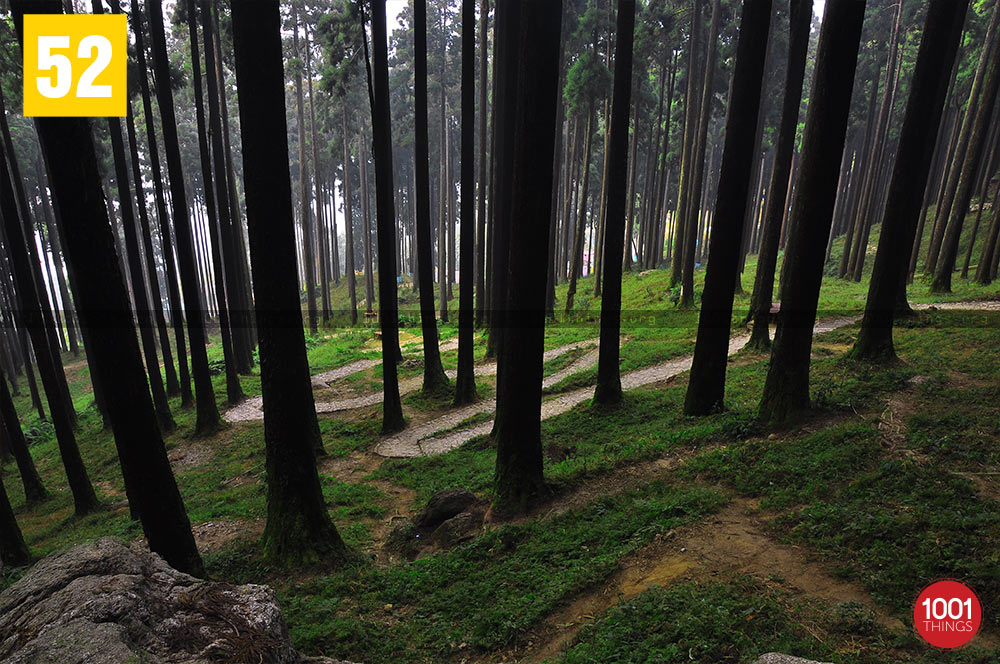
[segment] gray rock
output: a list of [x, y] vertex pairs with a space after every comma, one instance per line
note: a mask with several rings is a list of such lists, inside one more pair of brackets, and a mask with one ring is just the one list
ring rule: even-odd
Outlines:
[[440, 547], [449, 548], [464, 541], [471, 539], [480, 532], [483, 521], [483, 514], [467, 511], [456, 515], [443, 522], [432, 534], [432, 538]]
[[304, 659], [290, 645], [287, 626], [271, 588], [261, 585], [234, 586], [224, 583], [203, 581], [172, 569], [159, 557], [138, 544], [128, 544], [113, 538], [102, 538], [38, 561], [19, 582], [0, 593], [0, 660], [8, 664], [207, 664], [213, 661], [251, 661], [273, 664], [339, 664], [329, 659]]
[[445, 521], [461, 513], [476, 502], [475, 494], [465, 489], [449, 489], [437, 493], [429, 499], [427, 506], [414, 518], [414, 524], [419, 528], [434, 529]]
[[779, 653], [772, 652], [763, 655], [754, 662], [754, 664], [830, 664], [815, 661]]

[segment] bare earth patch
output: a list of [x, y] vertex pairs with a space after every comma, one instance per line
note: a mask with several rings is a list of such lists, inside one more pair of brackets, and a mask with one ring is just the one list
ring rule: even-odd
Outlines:
[[175, 470], [182, 470], [202, 465], [211, 461], [214, 456], [212, 449], [203, 443], [196, 441], [182, 442], [168, 452], [168, 458]]
[[541, 662], [558, 656], [573, 643], [581, 627], [621, 601], [626, 601], [655, 586], [665, 587], [673, 583], [694, 580], [721, 580], [741, 575], [750, 575], [769, 583], [775, 583], [796, 596], [833, 603], [857, 600], [872, 609], [883, 625], [902, 628], [902, 623], [886, 614], [860, 585], [834, 577], [805, 551], [798, 547], [781, 543], [768, 534], [761, 517], [753, 512], [755, 503], [738, 497], [720, 512], [702, 523], [662, 534], [652, 543], [624, 561], [617, 571], [604, 583], [580, 594], [571, 602], [548, 617], [499, 660], [492, 656], [489, 661]]
[[192, 529], [198, 549], [202, 553], [212, 553], [225, 548], [235, 541], [240, 540], [256, 540], [262, 535], [265, 525], [263, 520], [217, 520], [194, 525]]

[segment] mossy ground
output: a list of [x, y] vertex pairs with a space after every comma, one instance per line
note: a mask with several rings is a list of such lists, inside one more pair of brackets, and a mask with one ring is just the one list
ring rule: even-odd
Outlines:
[[[681, 415], [687, 375], [628, 392], [621, 409], [596, 411], [586, 403], [542, 423], [546, 478], [553, 490], [551, 503], [512, 523], [490, 522], [482, 536], [451, 550], [431, 553], [411, 562], [394, 560], [381, 549], [392, 517], [411, 514], [439, 489], [464, 486], [489, 501], [495, 452], [484, 437], [438, 457], [385, 461], [370, 453], [380, 434], [380, 408], [370, 407], [319, 419], [328, 456], [320, 465], [323, 489], [333, 517], [349, 546], [373, 556], [342, 570], [272, 571], [260, 557], [257, 541], [265, 514], [262, 423], [226, 426], [210, 439], [193, 439], [194, 412], [171, 401], [178, 430], [167, 438], [168, 451], [211, 576], [235, 582], [267, 582], [277, 587], [297, 648], [367, 663], [528, 661], [603, 662], [748, 662], [770, 649], [837, 662], [1000, 662], [997, 636], [1000, 632], [1000, 445], [1000, 314], [931, 311], [899, 324], [895, 335], [901, 363], [885, 368], [845, 359], [858, 327], [845, 327], [816, 339], [811, 374], [813, 413], [792, 430], [764, 431], [755, 419], [768, 356], [742, 351], [729, 364], [725, 411], [702, 419]], [[101, 429], [84, 362], [65, 355], [67, 372], [80, 420], [78, 435], [83, 458], [107, 510], [76, 520], [51, 428], [31, 410], [24, 382], [16, 400], [41, 476], [55, 497], [27, 510], [14, 465], [4, 466], [6, 487], [29, 545], [38, 556], [102, 534], [138, 539], [142, 531], [129, 517], [111, 433]], [[798, 551], [806, 568], [847, 583], [859, 596], [817, 596], [795, 579], [691, 560], [678, 576], [611, 598], [598, 613], [574, 615], [571, 639], [557, 621], [589, 593], [612, 586], [621, 569], [682, 555], [673, 541], [691, 541], [734, 505], [775, 545]], [[644, 367], [692, 352], [698, 311], [679, 311], [671, 304], [668, 271], [626, 274], [622, 309], [636, 314], [623, 330], [622, 371]], [[910, 632], [906, 616], [919, 589], [942, 575], [963, 578], [979, 593], [986, 610], [985, 634], [969, 649], [949, 654], [928, 650]], [[316, 372], [365, 357], [380, 360], [373, 325], [322, 329], [308, 340], [310, 364]], [[575, 319], [548, 327], [546, 348], [596, 337], [600, 298], [591, 298], [593, 279], [580, 281]], [[828, 312], [860, 312], [867, 286], [826, 276], [820, 308]], [[451, 395], [414, 392], [403, 399], [410, 421], [428, 419], [451, 408]], [[953, 299], [996, 298], [1000, 287], [981, 288], [956, 278]], [[379, 387], [377, 367], [338, 386], [353, 393]], [[414, 296], [403, 283], [406, 334], [419, 335]], [[566, 378], [551, 394], [593, 382], [592, 368]], [[939, 301], [920, 280], [909, 291], [913, 301]], [[582, 354], [578, 351], [548, 362], [546, 373], [562, 370]], [[420, 376], [418, 351], [406, 349], [406, 375]], [[247, 395], [260, 394], [258, 374], [241, 377]], [[477, 380], [482, 398], [494, 396], [493, 378]], [[344, 310], [347, 289], [333, 288], [334, 307]], [[220, 409], [226, 397], [223, 376], [214, 379]], [[750, 256], [743, 282], [749, 290], [755, 266]], [[455, 335], [454, 318], [440, 329], [444, 340]], [[217, 369], [222, 352], [214, 343], [208, 352]], [[442, 353], [445, 368], [455, 368], [454, 351]], [[476, 357], [485, 352], [485, 335], [477, 335]], [[22, 572], [5, 568], [5, 584]], [[749, 296], [738, 296], [737, 309], [745, 308]]]

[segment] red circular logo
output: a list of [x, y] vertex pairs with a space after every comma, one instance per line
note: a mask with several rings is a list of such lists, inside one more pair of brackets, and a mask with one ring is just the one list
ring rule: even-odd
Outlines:
[[982, 609], [979, 599], [969, 587], [959, 581], [951, 579], [941, 579], [927, 586], [917, 597], [913, 611], [914, 626], [919, 635], [931, 646], [942, 649], [956, 649], [965, 645], [978, 633], [982, 620]]

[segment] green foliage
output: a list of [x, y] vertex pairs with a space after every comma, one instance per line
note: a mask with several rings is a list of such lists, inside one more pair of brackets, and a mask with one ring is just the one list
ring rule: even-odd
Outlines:
[[610, 72], [600, 57], [594, 51], [584, 51], [570, 68], [566, 78], [566, 85], [564, 89], [564, 99], [568, 115], [582, 114], [586, 111], [592, 113], [595, 103], [608, 94], [611, 78]]

